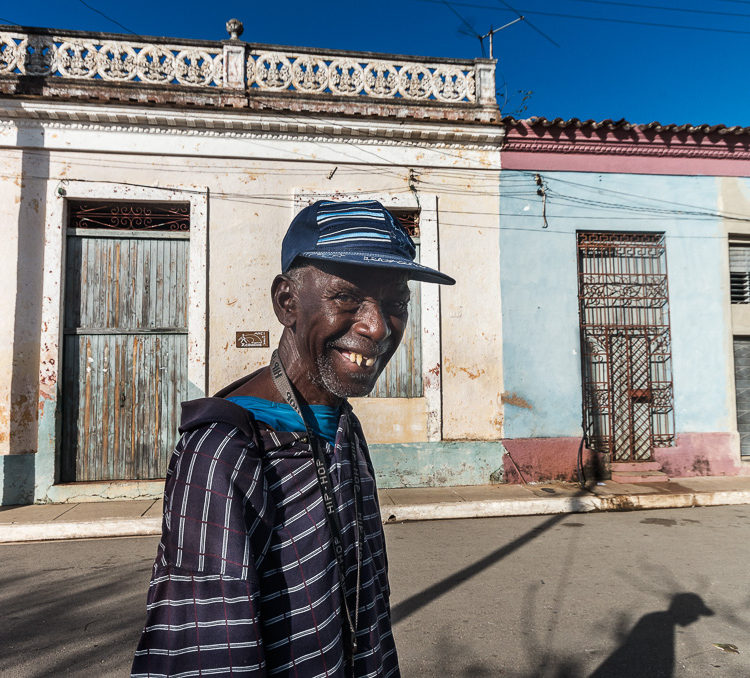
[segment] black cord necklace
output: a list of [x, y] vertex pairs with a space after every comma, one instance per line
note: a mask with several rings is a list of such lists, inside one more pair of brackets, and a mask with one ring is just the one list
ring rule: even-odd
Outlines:
[[[362, 555], [362, 541], [364, 532], [359, 463], [359, 446], [355, 436], [350, 445], [350, 462], [352, 470], [356, 531], [355, 538], [356, 560], [356, 583], [354, 617], [350, 612], [346, 596], [344, 551], [341, 526], [325, 453], [325, 444], [313, 431], [304, 415], [277, 351], [273, 351], [270, 367], [273, 381], [280, 394], [302, 419], [313, 456], [316, 474], [324, 505], [326, 520], [331, 534], [332, 544], [336, 560], [343, 606], [348, 627], [349, 641], [347, 649], [347, 658], [353, 670], [354, 658], [357, 648], [356, 632], [358, 624]], [[347, 412], [346, 425], [347, 437], [351, 437], [351, 422]]]

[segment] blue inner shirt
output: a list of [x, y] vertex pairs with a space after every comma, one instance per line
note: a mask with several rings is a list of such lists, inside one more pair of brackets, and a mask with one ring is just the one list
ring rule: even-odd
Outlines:
[[[289, 404], [275, 402], [251, 396], [235, 396], [225, 398], [252, 412], [257, 421], [263, 422], [275, 430], [280, 431], [305, 431], [305, 425], [301, 418]], [[334, 445], [340, 416], [340, 409], [324, 405], [313, 405], [301, 404], [303, 412], [313, 432]]]

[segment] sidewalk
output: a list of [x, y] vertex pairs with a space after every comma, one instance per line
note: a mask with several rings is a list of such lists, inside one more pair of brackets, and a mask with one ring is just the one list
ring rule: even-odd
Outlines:
[[[381, 510], [383, 522], [462, 518], [492, 517], [546, 514], [750, 504], [750, 477], [695, 477], [655, 483], [624, 484], [608, 481], [581, 490], [577, 485], [566, 483], [550, 483], [527, 485], [497, 485], [427, 488], [385, 489], [380, 491]], [[161, 499], [0, 507], [0, 543], [30, 541], [106, 537], [157, 535], [161, 532]]]

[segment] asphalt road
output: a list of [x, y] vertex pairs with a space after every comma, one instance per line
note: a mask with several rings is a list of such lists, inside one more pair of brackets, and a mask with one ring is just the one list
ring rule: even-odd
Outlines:
[[[404, 677], [603, 678], [748, 678], [750, 674], [750, 506], [622, 513], [588, 514], [411, 523], [387, 526], [395, 631]], [[9, 545], [1, 545], [0, 606], [0, 676], [126, 676], [143, 619], [145, 595], [157, 538], [130, 538]]]

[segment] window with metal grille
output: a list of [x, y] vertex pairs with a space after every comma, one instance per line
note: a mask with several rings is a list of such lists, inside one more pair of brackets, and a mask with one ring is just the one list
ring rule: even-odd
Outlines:
[[730, 286], [731, 304], [746, 304], [750, 303], [750, 243], [746, 244], [738, 243], [730, 243], [729, 250]]
[[69, 214], [69, 227], [75, 229], [113, 229], [137, 231], [189, 231], [190, 206], [186, 203], [168, 202], [96, 201], [70, 200], [68, 204]]
[[644, 461], [651, 458], [652, 448], [672, 445], [674, 438], [673, 397], [665, 234], [578, 232], [579, 309], [583, 382], [583, 418], [588, 440], [593, 449], [610, 454], [612, 461]]
[[[370, 396], [375, 397], [400, 397], [411, 398], [423, 396], [421, 341], [421, 299], [420, 282], [409, 282], [411, 294], [408, 308], [409, 316], [408, 321], [401, 344], [379, 378]], [[420, 250], [419, 235], [419, 212], [415, 210], [406, 211], [391, 209], [392, 213], [396, 216], [415, 242], [417, 252], [415, 260], [419, 261]]]

